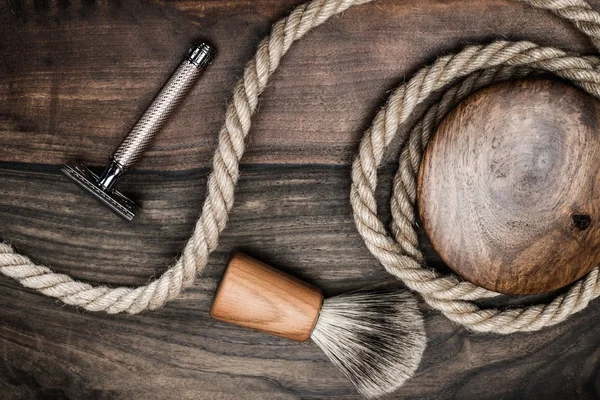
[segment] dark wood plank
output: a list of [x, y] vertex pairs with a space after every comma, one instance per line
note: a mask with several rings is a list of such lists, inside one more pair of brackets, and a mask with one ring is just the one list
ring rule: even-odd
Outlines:
[[[313, 343], [296, 344], [211, 320], [208, 314], [213, 295], [231, 249], [242, 250], [324, 289], [327, 296], [389, 278], [374, 262], [355, 231], [346, 197], [348, 168], [306, 167], [280, 168], [248, 167], [240, 184], [238, 200], [219, 249], [211, 258], [211, 263], [193, 287], [163, 309], [136, 316], [83, 313], [26, 290], [7, 279], [0, 280], [0, 386], [9, 398], [33, 398], [42, 394], [80, 399], [94, 395], [110, 398], [208, 398], [275, 398], [358, 398], [351, 387]], [[600, 307], [597, 302], [565, 324], [530, 335], [523, 334], [500, 337], [467, 333], [436, 313], [425, 310], [429, 345], [418, 375], [392, 398], [527, 398], [560, 395], [564, 398], [595, 398], [600, 330], [592, 318]], [[77, 213], [71, 215], [53, 206], [54, 200], [64, 195], [40, 197], [38, 211], [26, 210], [27, 202], [21, 207], [11, 204], [15, 192], [1, 195], [0, 203], [10, 205], [1, 212], [2, 237], [12, 238], [17, 247], [33, 257], [82, 279], [119, 284], [140, 284], [163, 269], [189, 233], [190, 224], [177, 228], [172, 221], [187, 218], [164, 216], [158, 221], [138, 220], [143, 225], [125, 233], [149, 242], [134, 244], [136, 239], [117, 237], [123, 223], [89, 201], [81, 212], [88, 222], [98, 218], [99, 224], [76, 222]], [[164, 181], [165, 177], [151, 173], [132, 176], [130, 183], [148, 184], [147, 197], [170, 196], [171, 215], [191, 213], [203, 182], [199, 171], [190, 177], [172, 174], [164, 190], [150, 183]], [[2, 169], [2, 178], [16, 188], [36, 184], [41, 192], [51, 193], [54, 186], [69, 192], [71, 186], [54, 172], [21, 167], [17, 170]], [[99, 245], [88, 249], [76, 243], [82, 236]], [[66, 244], [45, 241], [44, 236], [54, 235]], [[72, 187], [71, 199], [78, 197], [77, 189]], [[39, 227], [40, 220], [56, 224]], [[35, 221], [30, 217], [45, 210]]]
[[[570, 27], [543, 12], [503, 1], [383, 1], [351, 10], [325, 24], [291, 50], [266, 92], [250, 138], [235, 206], [220, 245], [195, 285], [163, 309], [136, 316], [84, 313], [24, 289], [6, 278], [0, 278], [0, 397], [8, 399], [60, 398], [139, 399], [226, 399], [359, 398], [351, 386], [313, 343], [297, 344], [217, 322], [208, 317], [211, 300], [231, 249], [239, 249], [323, 289], [327, 296], [390, 278], [367, 251], [353, 224], [349, 202], [349, 165], [362, 132], [389, 90], [434, 56], [460, 48], [466, 42], [483, 42], [499, 36], [528, 39], [573, 50], [591, 52], [590, 46]], [[169, 2], [79, 1], [11, 1], [0, 3], [0, 183], [0, 239], [10, 240], [23, 253], [83, 280], [114, 285], [137, 285], [162, 272], [181, 250], [200, 210], [209, 162], [232, 86], [269, 26], [300, 0]], [[599, 398], [600, 328], [593, 322], [600, 306], [596, 303], [563, 325], [532, 334], [503, 337], [470, 334], [425, 307], [429, 346], [417, 375], [392, 398], [440, 399]], [[220, 47], [218, 59], [160, 136], [153, 149], [121, 187], [135, 196], [145, 210], [136, 222], [128, 225], [99, 207], [59, 174], [60, 164], [75, 154], [88, 164], [102, 165], [170, 72], [191, 39], [199, 35]], [[384, 170], [380, 201], [388, 196], [393, 165]], [[443, 269], [435, 255], [428, 251], [428, 261]]]
[[[194, 37], [201, 36], [215, 43], [219, 50], [218, 58], [179, 111], [158, 138], [154, 147], [139, 167], [143, 169], [178, 170], [208, 166], [214, 149], [216, 134], [223, 120], [225, 101], [229, 99], [234, 82], [241, 76], [243, 66], [273, 22], [301, 0], [271, 0], [260, 6], [240, 1], [184, 2], [180, 13], [172, 4], [104, 1], [66, 1], [64, 10], [53, 3], [13, 0], [2, 4], [0, 31], [2, 57], [0, 64], [0, 145], [4, 150], [1, 160], [16, 162], [40, 162], [58, 164], [73, 156], [78, 156], [88, 164], [102, 165], [172, 71]], [[251, 144], [244, 163], [304, 163], [349, 164], [363, 130], [389, 90], [424, 63], [430, 62], [438, 55], [459, 49], [465, 42], [485, 42], [494, 38], [527, 39], [576, 51], [593, 52], [588, 42], [569, 26], [545, 12], [503, 0], [479, 1], [386, 1], [354, 8], [325, 24], [296, 45], [285, 59], [265, 93], [251, 135]]]

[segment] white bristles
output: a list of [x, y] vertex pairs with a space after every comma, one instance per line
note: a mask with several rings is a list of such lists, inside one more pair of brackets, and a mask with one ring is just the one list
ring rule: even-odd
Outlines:
[[414, 374], [420, 362], [426, 346], [426, 337], [423, 319], [414, 296], [405, 289], [395, 288], [367, 289], [345, 294], [325, 300], [317, 323], [310, 337], [365, 397], [372, 398], [393, 392]]

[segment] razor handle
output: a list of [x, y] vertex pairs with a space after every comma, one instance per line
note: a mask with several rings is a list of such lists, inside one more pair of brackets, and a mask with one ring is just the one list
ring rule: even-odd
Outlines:
[[192, 46], [186, 56], [124, 140], [113, 154], [110, 163], [100, 177], [82, 164], [74, 160], [67, 162], [61, 170], [70, 179], [94, 198], [124, 219], [130, 221], [134, 218], [138, 208], [134, 202], [114, 187], [129, 168], [137, 162], [150, 145], [153, 139], [205, 69], [213, 59], [215, 52], [213, 47], [205, 43], [199, 43]]
[[174, 72], [119, 146], [111, 156], [111, 162], [102, 175], [98, 183], [104, 190], [111, 190], [125, 172], [137, 162], [149, 147], [157, 134], [212, 60], [215, 50], [208, 44], [202, 43], [192, 46], [187, 55]]

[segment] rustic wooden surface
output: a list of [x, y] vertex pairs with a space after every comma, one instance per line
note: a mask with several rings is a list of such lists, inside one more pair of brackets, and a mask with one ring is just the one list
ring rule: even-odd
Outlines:
[[528, 79], [497, 84], [484, 89], [468, 97], [444, 118], [426, 149], [418, 178], [419, 196], [419, 211], [423, 227], [436, 251], [450, 268], [466, 279], [486, 288], [508, 294], [544, 293], [564, 287], [581, 277], [600, 263], [600, 206], [597, 195], [600, 185], [600, 137], [597, 131], [600, 120], [600, 101], [573, 86], [547, 79]]
[[[312, 342], [298, 344], [217, 322], [208, 317], [211, 300], [231, 249], [240, 249], [323, 289], [327, 296], [388, 278], [363, 244], [354, 227], [348, 202], [349, 166], [359, 138], [388, 91], [422, 65], [469, 42], [484, 42], [495, 38], [526, 39], [591, 54], [592, 47], [568, 25], [539, 10], [505, 1], [384, 0], [347, 11], [313, 32], [290, 51], [265, 93], [251, 134], [232, 218], [209, 265], [191, 289], [162, 309], [137, 316], [108, 316], [78, 311], [25, 289], [0, 276], [0, 396], [4, 399], [64, 398], [133, 399], [226, 399], [359, 398], [351, 386]], [[273, 22], [302, 0], [142, 2], [134, 1], [8, 1], [0, 5], [0, 238], [11, 241], [19, 251], [84, 281], [135, 286], [162, 272], [182, 248], [198, 214], [204, 194], [207, 169], [230, 92], [245, 63]], [[424, 307], [429, 345], [416, 376], [391, 398], [445, 399], [592, 398], [600, 397], [600, 328], [595, 321], [600, 302], [594, 304], [562, 325], [536, 333], [501, 336], [471, 334]], [[101, 166], [174, 67], [192, 38], [200, 36], [218, 45], [219, 57], [136, 170], [123, 181], [122, 190], [133, 193], [146, 211], [129, 225], [103, 209], [59, 173], [61, 163], [75, 155], [89, 165]], [[388, 198], [392, 165], [384, 170], [381, 200]], [[431, 264], [444, 267], [429, 250]]]

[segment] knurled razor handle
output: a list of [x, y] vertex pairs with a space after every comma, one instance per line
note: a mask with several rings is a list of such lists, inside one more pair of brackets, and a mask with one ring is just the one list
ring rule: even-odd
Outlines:
[[128, 221], [133, 219], [138, 209], [135, 203], [117, 190], [115, 186], [127, 170], [140, 159], [168, 118], [212, 60], [215, 52], [213, 47], [205, 43], [198, 43], [191, 47], [186, 57], [181, 63], [141, 117], [111, 157], [111, 161], [100, 177], [77, 161], [69, 161], [62, 167], [62, 172], [94, 198], [120, 216]]
[[137, 162], [148, 148], [156, 135], [176, 108], [177, 107], [211, 61], [214, 55], [214, 50], [209, 44], [200, 43], [195, 45], [189, 50], [188, 54], [157, 95], [147, 109], [115, 151], [111, 157], [124, 171]]

